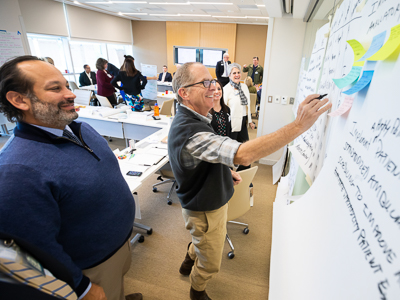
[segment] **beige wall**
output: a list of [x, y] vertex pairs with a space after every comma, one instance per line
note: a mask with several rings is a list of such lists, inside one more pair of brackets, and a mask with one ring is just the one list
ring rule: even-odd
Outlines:
[[[252, 59], [255, 55], [259, 57], [259, 64], [264, 67], [265, 52], [268, 26], [262, 25], [255, 25], [237, 24], [236, 49], [236, 56], [235, 61], [241, 65], [248, 64], [246, 65], [252, 64]], [[242, 76], [242, 80], [246, 77], [247, 73], [243, 73]], [[231, 59], [232, 63], [234, 61]]]
[[68, 33], [64, 15], [63, 4], [59, 2], [57, 2], [50, 0], [18, 0], [19, 4], [22, 16], [23, 16], [26, 29], [27, 33], [34, 33], [54, 35], [64, 36], [68, 36]]
[[70, 5], [67, 5], [68, 18], [70, 23], [71, 37], [73, 38], [99, 40], [120, 43], [126, 43], [131, 44], [132, 40], [131, 29], [131, 24], [130, 20], [82, 8]]
[[[236, 33], [236, 24], [205, 23], [195, 22], [167, 22], [167, 43], [168, 65], [171, 72], [175, 72], [176, 68], [174, 64], [173, 51], [173, 46], [203, 47], [218, 48], [226, 48], [233, 59], [235, 55]], [[207, 68], [213, 77], [216, 77], [215, 72], [215, 68]]]
[[139, 70], [141, 63], [157, 65], [157, 71], [162, 73], [162, 66], [167, 64], [167, 53], [166, 30], [166, 22], [150, 21], [132, 21], [133, 47], [133, 56], [135, 59], [135, 65]]
[[171, 73], [175, 72], [176, 68], [174, 64], [173, 51], [173, 46], [181, 46], [200, 47], [200, 22], [171, 22], [167, 21], [166, 25], [167, 51], [168, 67]]
[[[235, 58], [237, 26], [236, 24], [231, 24], [209, 23], [200, 23], [200, 47], [221, 48], [227, 48], [230, 55], [230, 59]], [[211, 75], [216, 79], [215, 68], [208, 68]]]
[[[230, 56], [230, 60], [237, 62], [242, 65], [252, 63], [252, 56], [259, 56], [261, 66], [264, 62], [266, 42], [268, 26], [258, 25], [240, 25], [228, 23], [175, 22], [132, 21], [134, 57], [137, 64], [144, 63], [153, 64], [157, 65], [158, 72], [162, 72], [162, 65], [167, 63], [170, 73], [177, 71], [174, 62], [173, 46], [223, 48], [227, 49]], [[215, 78], [215, 68], [209, 68], [211, 75]]]

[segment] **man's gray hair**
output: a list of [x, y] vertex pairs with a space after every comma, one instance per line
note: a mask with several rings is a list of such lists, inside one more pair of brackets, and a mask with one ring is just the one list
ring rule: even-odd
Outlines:
[[233, 69], [236, 68], [240, 71], [241, 71], [241, 66], [237, 63], [232, 63], [228, 65], [228, 74], [230, 75]]
[[229, 56], [229, 53], [225, 52], [223, 56], [223, 57], [228, 56]]
[[180, 88], [190, 84], [194, 83], [194, 77], [191, 71], [191, 67], [195, 64], [200, 64], [202, 63], [194, 62], [189, 62], [180, 66], [177, 70], [174, 76], [172, 83], [173, 90], [177, 97], [177, 101], [182, 104], [183, 100], [180, 96], [179, 97], [178, 91]]

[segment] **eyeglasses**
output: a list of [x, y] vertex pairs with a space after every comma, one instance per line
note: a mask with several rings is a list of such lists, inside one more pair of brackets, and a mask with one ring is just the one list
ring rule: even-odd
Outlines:
[[197, 84], [198, 84], [202, 83], [205, 88], [210, 88], [211, 84], [214, 86], [216, 86], [216, 80], [206, 80], [199, 82], [182, 87], [185, 88], [193, 86]]

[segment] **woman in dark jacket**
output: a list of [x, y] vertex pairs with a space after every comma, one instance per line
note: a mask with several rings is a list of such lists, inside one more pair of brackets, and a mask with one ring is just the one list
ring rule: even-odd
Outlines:
[[96, 63], [96, 67], [98, 70], [96, 74], [97, 86], [97, 94], [101, 96], [107, 97], [107, 98], [112, 106], [118, 105], [115, 96], [115, 90], [113, 86], [111, 85], [111, 81], [113, 78], [113, 76], [107, 72], [108, 61], [106, 59], [100, 58], [99, 58]]
[[[142, 95], [141, 90], [145, 88], [147, 81], [146, 77], [142, 75], [140, 71], [135, 68], [134, 61], [133, 57], [129, 55], [124, 55], [125, 59], [119, 73], [111, 82], [114, 87], [125, 92], [125, 101], [131, 106], [132, 110], [137, 111], [142, 111], [143, 109], [144, 103]], [[118, 80], [122, 83], [122, 87], [117, 84]]]
[[223, 97], [223, 91], [222, 84], [216, 79], [216, 90], [214, 93], [214, 107], [210, 111], [211, 116], [212, 114], [212, 119], [211, 124], [214, 130], [218, 135], [231, 137], [232, 132], [231, 129], [231, 122], [230, 109], [225, 103]]

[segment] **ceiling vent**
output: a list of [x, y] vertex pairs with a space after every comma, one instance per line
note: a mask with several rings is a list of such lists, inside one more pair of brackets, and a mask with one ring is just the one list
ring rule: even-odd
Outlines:
[[256, 6], [258, 5], [237, 5], [239, 9], [240, 8], [242, 10], [258, 10], [260, 9]]

